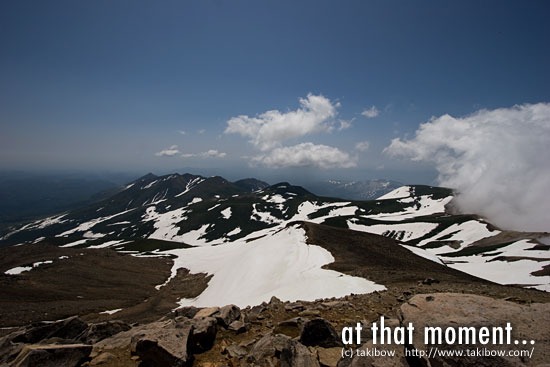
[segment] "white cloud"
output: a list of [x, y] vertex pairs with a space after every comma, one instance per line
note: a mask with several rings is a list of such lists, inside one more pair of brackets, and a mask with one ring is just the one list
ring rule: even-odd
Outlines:
[[368, 150], [369, 146], [370, 145], [368, 141], [360, 141], [362, 142], [358, 142], [355, 146], [355, 149], [360, 151], [363, 152], [367, 150]]
[[368, 109], [366, 109], [360, 114], [368, 118], [373, 118], [378, 116], [379, 115], [379, 111], [374, 105]]
[[227, 121], [226, 134], [236, 133], [249, 138], [251, 143], [264, 152], [279, 146], [285, 141], [302, 137], [306, 135], [318, 132], [329, 131], [333, 129], [332, 120], [337, 114], [338, 103], [334, 103], [322, 95], [317, 95], [308, 94], [306, 98], [300, 98], [300, 106], [297, 110], [285, 112], [274, 110], [267, 111], [254, 117], [250, 117], [246, 115], [242, 115], [234, 117]]
[[177, 131], [182, 135], [186, 135], [186, 131], [182, 130]]
[[207, 131], [204, 129], [200, 129], [199, 131], [198, 129], [198, 134], [203, 134]]
[[340, 119], [339, 122], [340, 122], [340, 126], [338, 128], [339, 131], [347, 129], [351, 127], [353, 122], [356, 119], [354, 118], [350, 119], [352, 120], [344, 120]]
[[393, 139], [390, 145], [384, 151], [393, 156], [403, 156], [419, 161], [433, 161], [439, 172], [439, 181], [441, 185], [455, 188], [459, 192], [457, 203], [462, 211], [481, 214], [503, 228], [532, 231], [550, 231], [550, 217], [548, 213], [550, 206], [550, 103], [540, 103], [523, 105], [493, 110], [482, 110], [463, 118], [457, 118], [445, 115], [420, 125], [415, 137], [409, 140]]
[[192, 158], [196, 157], [201, 158], [224, 158], [228, 155], [224, 152], [218, 152], [218, 150], [216, 150], [212, 149], [205, 152], [197, 153], [186, 153], [182, 154], [183, 159], [184, 158]]
[[173, 145], [166, 149], [165, 149], [159, 152], [155, 153], [156, 156], [165, 156], [170, 157], [179, 154], [178, 146], [177, 145]]
[[335, 168], [348, 168], [357, 166], [355, 160], [350, 157], [349, 154], [342, 151], [337, 148], [324, 145], [318, 145], [308, 142], [293, 146], [276, 148], [265, 155], [255, 157], [254, 161], [262, 164], [268, 167], [274, 168], [291, 167], [316, 167], [324, 169]]

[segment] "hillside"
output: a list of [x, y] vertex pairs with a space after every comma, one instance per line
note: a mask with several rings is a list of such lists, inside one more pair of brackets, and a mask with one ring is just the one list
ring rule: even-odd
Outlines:
[[[449, 189], [426, 186], [403, 186], [373, 201], [345, 201], [317, 196], [298, 186], [282, 183], [269, 186], [256, 180], [249, 179], [232, 183], [220, 177], [205, 177], [188, 174], [175, 174], [159, 177], [149, 174], [123, 187], [121, 191], [109, 198], [82, 208], [39, 220], [5, 232], [0, 239], [3, 246], [25, 243], [45, 243], [63, 247], [86, 248], [109, 248], [126, 253], [184, 258], [175, 265], [172, 274], [177, 270], [177, 264], [187, 261], [191, 272], [201, 256], [208, 256], [209, 251], [241, 251], [240, 247], [251, 242], [263, 246], [269, 237], [281, 236], [280, 231], [294, 221], [304, 221], [381, 235], [393, 239], [418, 255], [478, 277], [502, 284], [515, 284], [548, 290], [550, 279], [547, 270], [550, 264], [549, 246], [544, 243], [545, 233], [519, 233], [500, 229], [475, 214], [456, 213], [452, 206], [453, 194]], [[224, 245], [218, 250], [206, 249], [216, 245]], [[184, 250], [190, 246], [207, 248]], [[259, 185], [265, 188], [252, 191]]]
[[[289, 343], [289, 365], [302, 367], [304, 357], [314, 366], [358, 365], [366, 360], [340, 360], [339, 349], [309, 345], [304, 336], [293, 342], [289, 338], [303, 335], [307, 321], [321, 317], [337, 329], [360, 320], [374, 321], [383, 314], [397, 322], [411, 300], [418, 304], [431, 297], [455, 305], [454, 294], [479, 295], [483, 298], [464, 298], [466, 309], [498, 298], [520, 303], [516, 311], [533, 318], [550, 302], [550, 286], [548, 233], [522, 233], [500, 229], [475, 214], [456, 213], [451, 189], [426, 186], [402, 186], [371, 201], [347, 201], [315, 195], [303, 188], [283, 182], [271, 186], [251, 178], [232, 183], [220, 177], [175, 174], [158, 177], [151, 173], [122, 187], [116, 194], [90, 205], [14, 227], [2, 233], [0, 255], [0, 289], [2, 293], [0, 323], [5, 342], [0, 343], [0, 364], [32, 358], [25, 346], [32, 340], [56, 349], [59, 356], [67, 357], [65, 343], [84, 343], [80, 361], [108, 366], [132, 366], [163, 363], [168, 356], [135, 344], [136, 335], [148, 335], [159, 343], [171, 343], [163, 353], [186, 365], [264, 365], [264, 357], [272, 361], [287, 358], [261, 349], [264, 343]], [[186, 347], [181, 338], [202, 346]], [[545, 360], [545, 353], [536, 355], [535, 361]], [[71, 328], [79, 329], [79, 336], [70, 332]], [[532, 309], [522, 304], [540, 305]], [[547, 325], [538, 315], [538, 323]]]

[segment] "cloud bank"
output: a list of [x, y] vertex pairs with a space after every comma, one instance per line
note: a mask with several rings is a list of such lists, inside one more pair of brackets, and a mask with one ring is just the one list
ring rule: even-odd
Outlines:
[[434, 162], [439, 173], [438, 181], [441, 185], [458, 189], [457, 204], [462, 211], [481, 214], [497, 225], [506, 229], [533, 231], [550, 231], [550, 216], [548, 212], [550, 208], [550, 103], [538, 103], [491, 110], [482, 110], [463, 118], [455, 118], [447, 114], [420, 125], [415, 137], [410, 140], [394, 139], [384, 151], [392, 156], [408, 157], [413, 160]]
[[266, 155], [262, 155], [254, 158], [253, 161], [261, 163], [266, 166], [271, 168], [294, 167], [316, 167], [324, 169], [335, 168], [349, 168], [357, 166], [355, 161], [346, 153], [337, 148], [324, 145], [318, 145], [308, 142], [293, 146], [276, 148]]
[[379, 111], [374, 105], [368, 109], [366, 109], [360, 114], [368, 118], [373, 118], [378, 116], [379, 115]]
[[249, 138], [251, 143], [256, 147], [263, 151], [269, 150], [281, 145], [285, 141], [302, 137], [309, 134], [325, 131], [331, 131], [333, 128], [331, 120], [336, 116], [337, 112], [338, 103], [334, 103], [322, 95], [316, 96], [309, 93], [306, 98], [300, 98], [300, 106], [297, 110], [284, 113], [277, 110], [271, 110], [258, 115], [257, 117], [250, 117], [246, 115], [231, 118], [227, 123], [225, 134], [236, 133]]
[[161, 156], [171, 157], [176, 155], [180, 153], [177, 145], [173, 145], [166, 149], [165, 149], [159, 152], [155, 153], [156, 156], [163, 157]]
[[228, 155], [224, 152], [220, 152], [217, 150], [211, 149], [209, 150], [204, 152], [196, 153], [186, 153], [182, 154], [182, 157], [185, 158], [224, 158]]
[[336, 130], [340, 131], [351, 127], [353, 119], [348, 121], [344, 120], [334, 121], [337, 114], [337, 109], [340, 105], [321, 95], [314, 95], [310, 94], [300, 100], [300, 107], [294, 111], [283, 112], [276, 110], [271, 110], [252, 117], [245, 115], [234, 117], [227, 121], [226, 135], [235, 133], [248, 138], [251, 144], [263, 153], [251, 159], [254, 164], [258, 163], [271, 168], [295, 167], [340, 168], [348, 168], [356, 166], [355, 160], [346, 153], [335, 147], [324, 145], [317, 145], [310, 142], [304, 142], [291, 146], [286, 146], [282, 144], [289, 140], [301, 138], [307, 135]]

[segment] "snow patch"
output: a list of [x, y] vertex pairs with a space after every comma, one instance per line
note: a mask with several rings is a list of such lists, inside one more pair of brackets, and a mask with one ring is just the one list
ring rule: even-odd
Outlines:
[[25, 266], [15, 267], [8, 270], [4, 272], [4, 274], [11, 275], [18, 275], [24, 272], [29, 271], [41, 265], [47, 264], [51, 264], [54, 262], [51, 260], [45, 260], [47, 261], [42, 261], [33, 263], [32, 266]]
[[194, 179], [193, 179], [188, 182], [184, 191], [179, 194], [178, 194], [174, 197], [179, 197], [185, 194], [190, 191], [205, 180], [199, 177]]
[[355, 219], [352, 219], [347, 221], [349, 229], [372, 233], [389, 237], [402, 241], [408, 241], [423, 237], [428, 233], [438, 227], [437, 223], [418, 222], [410, 223], [388, 224], [366, 225], [355, 223]]
[[122, 310], [123, 309], [112, 309], [114, 310], [109, 310], [101, 312], [98, 313], [100, 314], [106, 314], [111, 315], [118, 312]]
[[454, 224], [430, 238], [422, 240], [417, 246], [421, 247], [432, 241], [442, 240], [449, 241], [460, 241], [461, 243], [459, 248], [455, 249], [449, 246], [445, 246], [438, 248], [431, 249], [430, 252], [441, 253], [455, 252], [477, 241], [487, 237], [494, 236], [502, 232], [496, 230], [490, 231], [487, 226], [487, 224], [476, 220], [470, 220], [459, 224]]
[[79, 240], [59, 246], [60, 247], [73, 247], [84, 243], [88, 241], [88, 239], [81, 239], [83, 240]]
[[109, 216], [92, 219], [92, 220], [82, 223], [76, 227], [70, 230], [64, 232], [58, 235], [56, 235], [56, 237], [60, 237], [67, 236], [76, 232], [83, 232], [88, 231], [93, 227], [99, 223], [109, 220], [113, 218], [127, 213], [135, 209], [130, 209], [125, 211]]
[[268, 212], [262, 212], [257, 209], [257, 204], [253, 204], [253, 208], [251, 216], [251, 220], [262, 222], [269, 224], [277, 223], [281, 223], [282, 221], [277, 218], [270, 213]]
[[98, 245], [89, 246], [88, 248], [93, 249], [97, 249], [110, 247], [121, 243], [124, 240], [111, 240], [113, 241], [108, 241]]
[[182, 306], [192, 305], [199, 307], [235, 304], [241, 307], [259, 304], [275, 296], [285, 301], [308, 300], [330, 297], [340, 297], [353, 293], [366, 293], [383, 290], [386, 288], [366, 279], [345, 275], [335, 271], [320, 268], [334, 261], [332, 254], [321, 247], [306, 244], [305, 231], [297, 228], [288, 228], [278, 232], [272, 236], [266, 237], [249, 242], [238, 241], [221, 246], [170, 250], [169, 253], [177, 256], [172, 271], [173, 275], [180, 268], [186, 268], [195, 273], [205, 272], [213, 275], [205, 291], [195, 299], [183, 299], [178, 303]]
[[201, 202], [202, 200], [203, 202], [203, 199], [199, 197], [195, 197], [188, 205], [189, 205]]
[[405, 198], [412, 196], [410, 191], [411, 187], [409, 186], [403, 186], [381, 196], [376, 200], [398, 199]]
[[222, 211], [221, 212], [222, 215], [224, 219], [229, 219], [231, 216], [231, 209], [232, 208], [228, 207]]
[[4, 272], [5, 274], [10, 275], [18, 275], [26, 271], [28, 271], [32, 270], [33, 267], [31, 266], [25, 266], [23, 267], [15, 267]]
[[423, 249], [417, 247], [405, 245], [400, 245], [405, 248], [411, 252], [416, 255], [427, 259], [442, 265], [445, 265], [438, 257], [434, 255]]
[[158, 180], [155, 180], [143, 187], [141, 188], [144, 189], [148, 189], [150, 188], [158, 182]]
[[233, 236], [241, 232], [241, 228], [239, 227], [238, 227], [233, 230], [227, 233], [226, 236], [231, 237], [229, 236]]
[[449, 203], [453, 198], [453, 196], [449, 196], [441, 199], [433, 199], [431, 194], [418, 197], [418, 200], [412, 205], [404, 208], [404, 210], [397, 212], [375, 214], [364, 216], [367, 218], [385, 221], [400, 221], [408, 219], [412, 219], [417, 217], [443, 213], [445, 212], [445, 205]]

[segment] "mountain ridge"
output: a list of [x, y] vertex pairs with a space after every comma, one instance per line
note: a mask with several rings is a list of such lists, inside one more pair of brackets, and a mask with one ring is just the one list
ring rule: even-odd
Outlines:
[[[416, 256], [420, 256], [475, 276], [505, 284], [520, 284], [550, 291], [550, 280], [545, 271], [550, 263], [547, 247], [538, 240], [546, 234], [503, 231], [477, 215], [458, 213], [451, 209], [454, 196], [452, 189], [421, 185], [402, 186], [374, 200], [367, 201], [345, 200], [318, 196], [301, 187], [282, 182], [269, 186], [256, 179], [239, 180], [233, 183], [219, 176], [206, 177], [187, 173], [159, 176], [147, 174], [123, 187], [119, 192], [109, 198], [85, 207], [36, 221], [3, 233], [0, 242], [4, 246], [22, 243], [48, 243], [63, 247], [86, 248], [108, 248], [141, 256], [169, 256], [178, 259], [190, 248], [213, 247], [240, 251], [241, 246], [252, 243], [260, 247], [292, 222], [308, 222], [381, 235], [397, 241]], [[520, 276], [510, 277], [508, 267], [518, 268]], [[192, 272], [202, 271], [190, 263], [185, 266]]]

